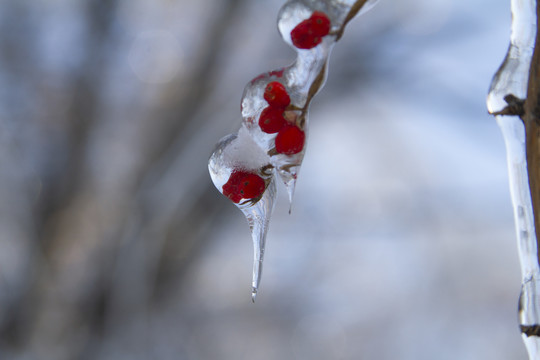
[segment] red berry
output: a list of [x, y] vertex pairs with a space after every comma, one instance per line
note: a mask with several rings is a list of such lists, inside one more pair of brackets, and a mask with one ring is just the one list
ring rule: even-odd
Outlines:
[[222, 186], [223, 194], [235, 203], [238, 203], [242, 198], [238, 190], [238, 186], [242, 175], [241, 173], [237, 171], [233, 171], [233, 172], [226, 183]]
[[276, 108], [269, 106], [262, 111], [259, 120], [259, 125], [262, 131], [269, 134], [276, 133], [284, 126], [287, 124], [286, 120], [283, 115], [283, 108]]
[[330, 28], [331, 23], [327, 16], [323, 12], [317, 11], [312, 14], [311, 18], [310, 19], [312, 23], [312, 30], [313, 34], [314, 34], [321, 37], [328, 35]]
[[305, 139], [305, 133], [301, 129], [294, 125], [287, 125], [281, 129], [276, 137], [275, 141], [276, 151], [282, 154], [290, 155], [298, 153], [303, 150]]
[[226, 184], [222, 186], [223, 194], [235, 203], [239, 203], [241, 199], [252, 199], [260, 196], [265, 191], [265, 182], [261, 177], [255, 174], [239, 170], [234, 170]]
[[283, 108], [287, 107], [290, 103], [290, 98], [285, 87], [279, 82], [274, 81], [267, 84], [264, 94], [264, 98], [270, 106], [278, 108]]
[[243, 177], [239, 185], [239, 191], [243, 198], [251, 199], [261, 196], [265, 189], [265, 183], [263, 179], [259, 176], [255, 174], [250, 173]]
[[318, 45], [322, 40], [322, 38], [313, 34], [311, 27], [312, 27], [310, 19], [307, 19], [298, 24], [291, 32], [291, 39], [293, 43], [297, 48], [304, 49], [310, 49]]
[[330, 28], [330, 21], [324, 12], [315, 11], [310, 18], [299, 23], [291, 32], [291, 40], [296, 47], [302, 49], [310, 49], [322, 42], [322, 37], [328, 35]]

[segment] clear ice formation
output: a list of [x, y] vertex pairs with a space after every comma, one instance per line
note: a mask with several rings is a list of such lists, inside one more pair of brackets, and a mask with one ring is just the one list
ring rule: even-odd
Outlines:
[[217, 145], [209, 160], [209, 171], [213, 182], [217, 189], [231, 200], [244, 214], [248, 220], [254, 247], [254, 257], [252, 291], [252, 298], [254, 302], [260, 282], [266, 237], [276, 195], [276, 183], [278, 176], [285, 185], [291, 205], [298, 174], [305, 153], [308, 131], [308, 108], [312, 99], [326, 81], [327, 61], [333, 47], [341, 36], [346, 25], [355, 15], [365, 12], [375, 4], [377, 0], [293, 0], [285, 3], [278, 13], [278, 29], [284, 41], [297, 51], [297, 58], [290, 66], [258, 75], [246, 85], [241, 102], [242, 124], [237, 134], [225, 136]]
[[[538, 259], [537, 244], [527, 166], [525, 126], [522, 120], [517, 116], [496, 115], [496, 119], [503, 135], [507, 151], [510, 189], [517, 235], [518, 252], [521, 265], [522, 283], [519, 305], [519, 319], [522, 336], [528, 352], [530, 359], [540, 359], [540, 337], [532, 334], [540, 323], [540, 271]], [[487, 99], [488, 110], [492, 113], [500, 112], [508, 105], [506, 95], [513, 95], [519, 99], [526, 99], [530, 64], [533, 53], [536, 35], [536, 0], [511, 0], [512, 22], [510, 45], [506, 57], [493, 79]]]

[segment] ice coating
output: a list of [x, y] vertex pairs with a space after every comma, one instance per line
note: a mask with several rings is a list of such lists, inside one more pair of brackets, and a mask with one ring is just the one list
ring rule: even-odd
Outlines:
[[317, 49], [297, 58], [293, 64], [285, 68], [260, 75], [253, 80], [246, 86], [242, 100], [242, 111], [243, 123], [256, 143], [270, 155], [272, 165], [277, 169], [282, 181], [286, 186], [289, 196], [289, 201], [291, 202], [298, 173], [305, 152], [305, 148], [299, 153], [292, 155], [286, 155], [275, 153], [275, 139], [278, 134], [268, 134], [262, 131], [257, 123], [262, 112], [269, 104], [264, 100], [262, 95], [267, 84], [273, 81], [278, 81], [285, 86], [291, 99], [291, 104], [284, 111], [284, 116], [288, 123], [297, 125], [307, 136], [308, 130], [308, 119], [307, 108], [310, 101], [323, 84], [325, 79], [327, 58], [334, 44], [328, 44], [329, 40], [324, 39]]
[[540, 270], [537, 257], [537, 247], [533, 213], [525, 152], [525, 130], [522, 121], [516, 116], [497, 116], [497, 122], [503, 134], [507, 152], [507, 162], [509, 174], [510, 190], [511, 197], [514, 209], [514, 217], [518, 242], [518, 252], [520, 256], [521, 268], [523, 279], [528, 279], [539, 274]]
[[[540, 271], [538, 259], [537, 243], [527, 165], [526, 146], [526, 136], [524, 123], [519, 116], [509, 116], [498, 114], [496, 119], [503, 135], [507, 152], [507, 160], [509, 175], [510, 190], [513, 207], [522, 277], [522, 284], [519, 302], [519, 320], [523, 339], [531, 360], [540, 358], [540, 343], [537, 331], [540, 320]], [[512, 24], [510, 43], [506, 57], [493, 79], [487, 99], [487, 106], [490, 113], [499, 113], [512, 103], [512, 99], [522, 100], [526, 98], [530, 66], [533, 53], [536, 35], [536, 0], [511, 0]]]
[[[248, 222], [252, 238], [254, 251], [252, 290], [252, 298], [254, 302], [257, 292], [261, 277], [266, 237], [270, 220], [274, 207], [276, 194], [275, 173], [272, 166], [268, 162], [268, 157], [259, 147], [253, 148], [253, 141], [247, 134], [247, 130], [241, 127], [238, 134], [227, 135], [217, 145], [209, 160], [209, 171], [214, 184], [223, 194], [223, 187], [236, 169], [249, 170], [265, 179], [266, 187], [261, 197], [255, 200], [244, 199], [235, 204], [243, 213]], [[251, 162], [244, 159], [245, 151], [253, 150], [254, 157]], [[240, 153], [239, 160], [234, 157]]]
[[275, 179], [273, 176], [262, 198], [252, 206], [241, 208], [249, 224], [252, 238], [254, 254], [253, 263], [252, 288], [252, 300], [254, 303], [258, 291], [262, 273], [262, 268], [265, 249], [266, 237], [268, 230], [270, 218], [274, 208], [276, 193], [276, 188]]
[[540, 354], [540, 344], [538, 336], [531, 336], [527, 335], [529, 329], [540, 323], [540, 272], [538, 260], [537, 245], [527, 167], [525, 152], [525, 131], [522, 120], [516, 116], [497, 116], [497, 121], [503, 134], [506, 146], [511, 198], [513, 206], [517, 240], [518, 255], [520, 260], [522, 277], [522, 284], [519, 301], [519, 321], [523, 339], [529, 354], [530, 359], [537, 359]]
[[536, 2], [533, 0], [511, 0], [512, 19], [510, 43], [505, 59], [495, 75], [491, 84], [487, 100], [488, 109], [490, 113], [501, 111], [507, 104], [503, 97], [510, 94], [522, 99], [526, 97], [529, 69], [534, 48], [536, 33]]
[[[300, 167], [306, 150], [308, 135], [308, 110], [310, 102], [324, 84], [327, 74], [328, 58], [335, 44], [342, 35], [346, 24], [357, 14], [374, 5], [376, 1], [354, 0], [293, 0], [285, 3], [279, 12], [277, 21], [278, 29], [284, 41], [297, 51], [297, 57], [291, 65], [259, 75], [246, 85], [241, 100], [242, 125], [237, 134], [225, 137], [218, 144], [209, 161], [210, 176], [218, 190], [231, 199], [247, 218], [253, 239], [254, 255], [252, 290], [252, 301], [256, 296], [260, 282], [266, 237], [276, 195], [277, 175], [285, 185], [291, 205]], [[250, 176], [261, 176], [265, 184], [263, 195], [247, 199], [243, 198], [249, 192], [235, 193], [243, 184], [237, 177], [248, 176], [239, 171], [247, 171]], [[256, 179], [259, 185], [262, 190], [262, 180]], [[278, 100], [290, 98], [290, 102]]]
[[[275, 176], [274, 170], [268, 161], [268, 156], [257, 147], [253, 148], [253, 142], [250, 137], [245, 135], [247, 131], [241, 128], [238, 134], [232, 134], [225, 137], [218, 142], [215, 149], [210, 157], [208, 166], [211, 179], [218, 190], [223, 194], [223, 187], [228, 181], [235, 170], [239, 170], [249, 172], [261, 177], [265, 182], [267, 188]], [[236, 205], [241, 209], [252, 206], [257, 202], [256, 199], [243, 199], [247, 201], [241, 201]], [[245, 157], [251, 153], [242, 153], [242, 151], [248, 151], [252, 150], [254, 155], [250, 162]], [[233, 155], [242, 154], [237, 159]]]
[[264, 166], [270, 163], [270, 159], [266, 152], [261, 149], [255, 142], [246, 128], [243, 125], [239, 130], [236, 136], [230, 143], [226, 151], [223, 152], [223, 160], [226, 166], [233, 168], [237, 168], [249, 170], [262, 168]]

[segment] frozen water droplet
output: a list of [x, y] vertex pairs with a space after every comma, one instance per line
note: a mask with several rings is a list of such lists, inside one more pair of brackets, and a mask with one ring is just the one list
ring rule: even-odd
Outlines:
[[255, 303], [257, 293], [257, 289], [253, 288], [252, 289], [252, 302]]
[[292, 207], [292, 203], [295, 190], [297, 177], [300, 166], [291, 166], [291, 164], [285, 164], [278, 168], [278, 173], [286, 188], [288, 195], [290, 210]]
[[287, 186], [288, 197], [289, 203], [289, 214], [293, 213], [292, 212], [292, 209], [294, 193], [296, 185], [296, 181], [295, 179], [293, 185]]
[[254, 252], [253, 261], [252, 292], [252, 300], [255, 301], [256, 294], [258, 290], [261, 279], [266, 239], [270, 218], [274, 208], [276, 193], [275, 177], [272, 177], [270, 182], [265, 192], [260, 200], [251, 206], [245, 207], [240, 207], [246, 218], [250, 228], [253, 244], [253, 248]]

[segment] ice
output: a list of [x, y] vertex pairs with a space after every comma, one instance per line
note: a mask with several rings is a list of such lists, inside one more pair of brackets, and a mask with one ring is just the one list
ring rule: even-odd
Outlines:
[[[256, 296], [260, 282], [266, 237], [276, 195], [276, 172], [286, 188], [291, 209], [296, 183], [306, 149], [308, 134], [308, 116], [309, 106], [313, 98], [323, 86], [327, 75], [328, 58], [335, 44], [343, 33], [345, 25], [358, 13], [373, 5], [375, 1], [336, 0], [332, 1], [308, 0], [295, 0], [286, 2], [278, 13], [277, 26], [284, 41], [298, 52], [294, 62], [286, 67], [259, 75], [246, 85], [241, 100], [242, 125], [237, 134], [227, 136], [219, 142], [209, 161], [210, 176], [218, 190], [231, 199], [247, 218], [253, 239], [254, 255], [252, 290], [252, 301]], [[248, 189], [249, 196], [239, 189], [243, 183], [261, 185], [264, 179], [264, 188]], [[257, 177], [254, 182], [244, 181], [244, 177]]]
[[237, 136], [232, 140], [227, 148], [223, 153], [223, 160], [226, 166], [232, 168], [238, 168], [247, 170], [260, 168], [270, 163], [270, 159], [266, 152], [259, 147], [250, 135], [247, 129], [243, 125], [239, 130]]
[[519, 320], [523, 339], [529, 354], [530, 359], [540, 359], [540, 353], [540, 285], [540, 273], [537, 244], [527, 166], [526, 147], [526, 136], [524, 123], [518, 115], [509, 116], [500, 114], [516, 101], [520, 101], [526, 99], [530, 65], [536, 37], [536, 2], [532, 0], [511, 0], [512, 18], [512, 26], [510, 44], [506, 57], [493, 79], [487, 99], [487, 105], [490, 113], [495, 113], [497, 122], [502, 132], [506, 146], [509, 175], [510, 190], [513, 207], [522, 277], [522, 285], [519, 303]]
[[[235, 170], [239, 170], [251, 172], [256, 174], [264, 179], [267, 188], [275, 176], [273, 168], [268, 161], [268, 156], [257, 147], [253, 148], [249, 141], [245, 140], [245, 131], [241, 128], [238, 134], [231, 134], [221, 139], [218, 143], [209, 160], [209, 173], [214, 184], [219, 191], [223, 194], [223, 187], [227, 182]], [[247, 150], [250, 149], [265, 156], [258, 157], [256, 153], [253, 158], [249, 161], [249, 153], [242, 153], [241, 150]], [[241, 208], [244, 206], [252, 206], [253, 202], [242, 201], [235, 205]], [[238, 155], [238, 158], [234, 158], [233, 155]]]
[[516, 229], [518, 254], [520, 259], [522, 278], [522, 284], [519, 301], [519, 321], [523, 339], [529, 354], [530, 359], [538, 359], [540, 355], [540, 339], [537, 332], [540, 328], [536, 325], [540, 324], [540, 295], [539, 290], [540, 272], [538, 260], [537, 244], [527, 167], [525, 147], [525, 131], [523, 123], [518, 116], [497, 116], [497, 121], [503, 134], [506, 146], [511, 198], [514, 210], [514, 216]]
[[209, 160], [209, 171], [214, 185], [223, 193], [223, 188], [235, 170], [249, 171], [263, 178], [265, 182], [265, 189], [261, 197], [255, 200], [249, 199], [243, 199], [235, 204], [243, 213], [248, 222], [251, 232], [254, 250], [254, 255], [252, 289], [252, 300], [255, 301], [261, 277], [266, 237], [270, 219], [273, 211], [276, 195], [275, 172], [273, 168], [269, 163], [269, 158], [253, 141], [245, 128], [241, 127], [238, 133], [224, 137], [217, 145]]
[[276, 193], [276, 185], [273, 177], [262, 198], [255, 204], [249, 207], [241, 208], [248, 221], [252, 237], [254, 253], [253, 265], [252, 288], [252, 301], [254, 302], [258, 291], [261, 278], [263, 261], [265, 249], [266, 237], [268, 230], [271, 215], [274, 208]]
[[497, 116], [497, 121], [504, 137], [507, 153], [507, 162], [509, 174], [510, 190], [511, 197], [514, 210], [514, 215], [518, 245], [518, 252], [520, 256], [521, 267], [523, 279], [528, 279], [539, 274], [539, 268], [537, 256], [537, 247], [531, 198], [528, 180], [528, 175], [526, 158], [525, 153], [525, 130], [521, 118], [514, 116]]
[[510, 43], [505, 59], [495, 75], [490, 87], [487, 100], [488, 110], [492, 113], [503, 110], [507, 103], [504, 99], [506, 95], [511, 94], [521, 99], [526, 97], [529, 69], [534, 47], [536, 32], [536, 3], [532, 0], [511, 0], [512, 20]]

